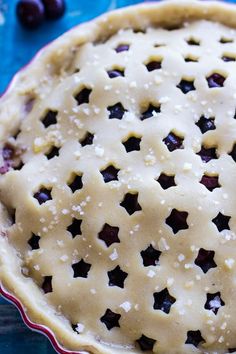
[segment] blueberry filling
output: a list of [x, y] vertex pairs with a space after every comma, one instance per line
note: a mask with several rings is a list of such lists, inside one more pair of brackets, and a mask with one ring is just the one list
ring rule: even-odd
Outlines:
[[215, 252], [210, 250], [206, 250], [202, 248], [201, 248], [198, 253], [198, 255], [196, 259], [195, 260], [195, 264], [201, 268], [204, 273], [206, 273], [212, 268], [218, 267], [217, 266], [214, 260], [214, 258]]
[[101, 322], [105, 324], [106, 328], [109, 330], [113, 329], [115, 327], [120, 327], [119, 322], [119, 320], [121, 316], [120, 314], [115, 313], [109, 309], [107, 309], [105, 313], [100, 319]]
[[120, 240], [118, 236], [119, 232], [119, 228], [114, 226], [112, 226], [106, 223], [103, 227], [101, 231], [99, 232], [98, 237], [100, 239], [104, 241], [107, 247], [111, 246], [114, 243], [120, 243]]
[[42, 122], [45, 128], [49, 127], [49, 126], [57, 124], [57, 118], [58, 112], [56, 111], [49, 110], [44, 116], [42, 119]]
[[111, 70], [107, 71], [107, 73], [109, 77], [109, 78], [113, 79], [114, 78], [120, 77], [124, 77], [124, 71], [122, 70], [116, 69]]
[[218, 214], [212, 221], [216, 226], [219, 232], [220, 232], [224, 230], [230, 230], [229, 223], [229, 222], [231, 218], [230, 216], [225, 215], [220, 212]]
[[120, 205], [121, 206], [126, 210], [129, 215], [131, 215], [137, 211], [142, 210], [142, 209], [138, 202], [138, 193], [133, 194], [131, 193], [127, 193], [124, 198]]
[[54, 158], [55, 157], [59, 156], [60, 148], [59, 148], [55, 146], [53, 146], [50, 151], [46, 154], [47, 159], [49, 160]]
[[163, 189], [165, 190], [174, 186], [176, 186], [175, 180], [175, 176], [167, 175], [164, 173], [162, 173], [157, 180]]
[[142, 335], [137, 341], [137, 342], [139, 346], [142, 351], [152, 351], [156, 342], [157, 341], [144, 335]]
[[140, 253], [143, 261], [143, 265], [146, 267], [151, 266], [155, 266], [159, 264], [159, 260], [161, 253], [160, 251], [156, 249], [150, 244], [147, 248]]
[[80, 139], [80, 143], [82, 147], [86, 146], [87, 145], [92, 145], [93, 143], [94, 135], [89, 132], [87, 132], [87, 133], [81, 141]]
[[224, 86], [225, 78], [225, 77], [217, 73], [214, 73], [208, 77], [207, 76], [207, 80], [209, 88], [217, 88], [222, 87]]
[[50, 293], [53, 291], [52, 284], [52, 276], [46, 276], [45, 275], [44, 280], [42, 284], [42, 288], [45, 294]]
[[172, 209], [171, 213], [170, 214], [167, 218], [166, 220], [166, 224], [172, 228], [174, 234], [178, 233], [181, 229], [182, 230], [188, 229], [187, 219], [188, 215], [188, 212], [182, 211], [180, 211], [176, 209]]
[[82, 179], [82, 175], [74, 175], [73, 179], [70, 184], [67, 185], [70, 187], [70, 188], [72, 192], [73, 193], [78, 190], [82, 189], [83, 185]]
[[28, 241], [28, 243], [32, 250], [36, 250], [40, 248], [39, 244], [40, 238], [40, 237], [34, 234], [33, 233], [31, 237]]
[[76, 100], [78, 105], [84, 104], [85, 103], [89, 103], [90, 95], [92, 91], [92, 90], [87, 88], [83, 88], [80, 92], [75, 95], [74, 97]]
[[220, 185], [218, 181], [218, 176], [213, 176], [203, 175], [203, 176], [200, 182], [202, 184], [210, 191], [212, 192], [215, 189], [220, 187]]
[[122, 288], [124, 288], [124, 282], [128, 275], [129, 274], [121, 270], [121, 269], [118, 265], [117, 267], [107, 273], [108, 274], [109, 282], [109, 286], [116, 286]]
[[198, 330], [196, 331], [188, 331], [187, 334], [187, 339], [185, 343], [187, 344], [191, 344], [197, 348], [201, 342], [202, 343], [205, 342], [205, 341], [202, 336], [200, 331]]
[[104, 182], [107, 183], [111, 181], [119, 180], [118, 179], [118, 174], [120, 170], [115, 168], [113, 165], [108, 166], [106, 169], [105, 169], [99, 172], [102, 174]]
[[72, 265], [72, 268], [74, 273], [73, 277], [76, 278], [80, 277], [85, 278], [87, 278], [91, 267], [91, 264], [87, 263], [82, 259], [80, 261]]
[[186, 94], [191, 91], [194, 91], [195, 90], [194, 81], [190, 80], [188, 80], [182, 79], [178, 85], [177, 84], [177, 88], [178, 88], [185, 94]]
[[212, 293], [207, 293], [207, 300], [204, 307], [209, 310], [213, 311], [215, 315], [216, 314], [220, 308], [221, 307], [225, 305], [224, 301], [221, 299], [221, 295], [220, 292], [217, 292], [217, 293], [210, 294]]
[[149, 72], [152, 71], [161, 69], [161, 62], [159, 61], [150, 61], [147, 65], [146, 63], [146, 67]]
[[109, 119], [122, 119], [124, 114], [126, 111], [121, 103], [120, 102], [112, 106], [110, 106], [106, 109], [109, 111]]
[[196, 124], [199, 128], [200, 129], [202, 134], [203, 134], [210, 130], [214, 130], [216, 129], [214, 121], [214, 118], [205, 118], [203, 115]]
[[217, 159], [216, 150], [216, 148], [208, 148], [202, 147], [200, 151], [200, 152], [196, 153], [201, 157], [202, 161], [206, 163], [213, 159]]
[[130, 46], [127, 44], [121, 44], [119, 45], [115, 48], [115, 51], [118, 53], [125, 51], [128, 51]]
[[163, 141], [167, 147], [170, 152], [173, 152], [174, 150], [183, 148], [183, 141], [184, 139], [178, 136], [171, 132], [168, 135]]
[[169, 314], [171, 307], [176, 301], [176, 299], [170, 295], [168, 289], [166, 288], [161, 291], [153, 294], [154, 298], [154, 303], [153, 308], [156, 310], [160, 310], [166, 313], [167, 314]]
[[153, 104], [149, 104], [149, 105], [146, 111], [143, 112], [140, 118], [142, 121], [150, 118], [154, 116], [153, 112], [156, 113], [160, 113], [161, 109], [160, 111], [160, 106], [154, 106]]
[[81, 229], [82, 220], [76, 219], [74, 218], [71, 224], [67, 227], [67, 232], [68, 230], [71, 234], [73, 239], [74, 238], [78, 235], [81, 235], [82, 234]]
[[140, 149], [141, 138], [139, 138], [132, 136], [134, 137], [131, 137], [127, 140], [124, 142], [123, 143], [123, 144], [125, 148], [127, 153], [134, 151], [139, 151]]
[[34, 194], [34, 198], [37, 199], [37, 200], [40, 205], [52, 199], [51, 192], [52, 191], [45, 188], [41, 188], [39, 192], [37, 192]]

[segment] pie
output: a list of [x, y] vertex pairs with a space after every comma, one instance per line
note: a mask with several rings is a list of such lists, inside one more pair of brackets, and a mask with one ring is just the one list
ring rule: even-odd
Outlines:
[[187, 354], [194, 353], [217, 354], [236, 352], [236, 198], [235, 191], [236, 169], [236, 6], [216, 2], [182, 1], [172, 0], [159, 3], [148, 3], [115, 11], [73, 29], [43, 49], [27, 67], [16, 75], [5, 95], [0, 100], [0, 135], [1, 139], [0, 184], [1, 217], [0, 252], [0, 278], [3, 288], [20, 301], [31, 321], [49, 328], [64, 349], [75, 352], [84, 351], [94, 354], [148, 353], [167, 354]]

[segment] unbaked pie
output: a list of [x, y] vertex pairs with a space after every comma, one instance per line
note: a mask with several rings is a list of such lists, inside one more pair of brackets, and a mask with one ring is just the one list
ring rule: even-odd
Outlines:
[[49, 328], [62, 346], [68, 350], [103, 354], [138, 353], [178, 354], [201, 353], [218, 354], [234, 352], [236, 347], [236, 198], [235, 190], [236, 170], [236, 30], [236, 7], [224, 3], [174, 0], [140, 5], [112, 12], [72, 30], [48, 46], [22, 71], [16, 75], [9, 89], [0, 102], [1, 161], [0, 166], [1, 231], [0, 242], [0, 277], [3, 287], [13, 294], [23, 305], [30, 319]]

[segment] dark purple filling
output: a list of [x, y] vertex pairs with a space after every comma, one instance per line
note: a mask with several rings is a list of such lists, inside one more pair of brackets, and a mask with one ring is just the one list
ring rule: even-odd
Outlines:
[[183, 78], [177, 86], [177, 88], [178, 88], [185, 94], [186, 94], [191, 91], [194, 91], [195, 90], [194, 81], [189, 81], [184, 79]]
[[143, 265], [146, 267], [150, 266], [154, 266], [158, 265], [159, 261], [159, 260], [161, 253], [159, 250], [157, 250], [150, 244], [147, 248], [140, 253], [143, 260]]
[[216, 150], [216, 148], [206, 148], [202, 147], [199, 153], [196, 154], [199, 155], [201, 157], [202, 161], [206, 163], [213, 159], [217, 159]]
[[209, 310], [213, 311], [216, 315], [219, 309], [219, 308], [225, 305], [224, 301], [221, 298], [221, 294], [222, 293], [218, 292], [216, 293], [210, 294], [212, 293], [207, 293], [207, 300], [204, 307]]
[[86, 263], [82, 258], [79, 262], [72, 265], [72, 270], [73, 268], [74, 273], [73, 277], [76, 278], [80, 277], [85, 278], [87, 278], [92, 264]]
[[120, 170], [115, 168], [112, 164], [105, 169], [99, 172], [102, 174], [104, 182], [107, 183], [111, 181], [118, 180], [118, 174]]
[[121, 270], [120, 266], [115, 267], [112, 271], [108, 271], [109, 285], [110, 286], [116, 286], [122, 288], [124, 288], [124, 282], [128, 275], [129, 274]]
[[236, 59], [235, 57], [226, 56], [222, 56], [222, 60], [226, 62], [234, 62]]
[[56, 111], [49, 110], [45, 115], [42, 120], [42, 122], [45, 128], [49, 127], [49, 126], [57, 124], [57, 118], [58, 112]]
[[184, 139], [178, 136], [171, 132], [168, 135], [163, 141], [166, 145], [169, 151], [171, 152], [177, 149], [179, 149], [183, 148], [183, 141]]
[[220, 232], [224, 230], [230, 230], [229, 223], [229, 222], [231, 218], [230, 216], [225, 215], [220, 212], [218, 214], [212, 221], [216, 226], [219, 232]]
[[111, 246], [114, 243], [120, 243], [120, 240], [118, 236], [119, 230], [119, 228], [114, 226], [112, 226], [106, 223], [103, 227], [101, 231], [99, 232], [98, 237], [100, 239], [104, 241], [107, 247]]
[[89, 132], [87, 132], [87, 133], [81, 141], [80, 139], [80, 143], [82, 147], [86, 146], [87, 145], [92, 145], [93, 143], [94, 135]]
[[217, 73], [214, 73], [208, 77], [207, 80], [209, 88], [216, 88], [223, 87], [225, 81], [225, 77]]
[[138, 193], [133, 194], [129, 193], [127, 193], [124, 198], [120, 205], [121, 206], [126, 210], [129, 215], [131, 215], [137, 211], [142, 210], [142, 209], [138, 202]]
[[130, 137], [129, 139], [124, 142], [123, 143], [123, 144], [125, 148], [127, 153], [134, 151], [139, 151], [140, 149], [141, 138], [134, 137]]
[[124, 51], [128, 51], [130, 46], [127, 44], [121, 44], [117, 46], [115, 50], [117, 53], [123, 52]]
[[188, 331], [187, 334], [187, 339], [185, 343], [187, 344], [191, 344], [197, 348], [201, 342], [202, 343], [205, 342], [205, 341], [202, 336], [200, 331], [198, 330], [196, 331]]
[[89, 103], [90, 93], [91, 95], [92, 90], [87, 88], [83, 88], [80, 92], [75, 95], [74, 97], [76, 100], [79, 106], [80, 105], [85, 103]]
[[220, 185], [218, 180], [218, 176], [212, 176], [204, 175], [201, 180], [200, 183], [204, 185], [208, 190], [212, 192], [214, 189], [219, 188], [220, 188]]
[[52, 276], [45, 276], [44, 279], [42, 286], [42, 288], [45, 294], [50, 293], [53, 291], [52, 284]]
[[215, 252], [210, 250], [206, 250], [202, 248], [201, 248], [198, 253], [198, 255], [196, 259], [195, 260], [195, 264], [201, 268], [204, 273], [207, 273], [209, 269], [217, 267], [216, 262], [215, 264], [214, 258]]
[[78, 190], [82, 189], [83, 185], [82, 179], [82, 175], [76, 175], [73, 179], [71, 183], [68, 185], [70, 188], [72, 192], [73, 193]]
[[154, 298], [154, 302], [153, 307], [155, 310], [160, 310], [168, 314], [170, 311], [171, 307], [176, 301], [176, 299], [170, 295], [167, 288], [166, 288], [161, 291], [153, 294]]
[[142, 121], [150, 118], [153, 117], [153, 112], [158, 113], [160, 113], [161, 109], [160, 110], [160, 106], [155, 106], [151, 104], [150, 103], [146, 111], [143, 112], [140, 118]]
[[110, 106], [106, 109], [109, 111], [109, 119], [120, 119], [120, 120], [122, 119], [124, 114], [126, 111], [121, 103], [120, 102], [112, 106]]
[[170, 226], [175, 234], [182, 230], [188, 229], [187, 219], [188, 215], [188, 212], [182, 211], [178, 211], [177, 209], [173, 209], [171, 212], [171, 213], [167, 219], [166, 220], [166, 224]]
[[137, 341], [137, 342], [139, 346], [142, 351], [152, 351], [154, 346], [156, 342], [157, 341], [144, 335], [142, 335]]
[[37, 199], [40, 205], [52, 199], [51, 192], [52, 191], [45, 188], [41, 188], [40, 191], [34, 194], [34, 198]]
[[100, 319], [101, 322], [104, 323], [107, 329], [110, 330], [115, 327], [120, 327], [119, 322], [119, 320], [121, 316], [120, 314], [115, 313], [109, 309], [107, 309], [105, 313]]
[[149, 72], [152, 71], [161, 69], [161, 62], [159, 61], [153, 61], [149, 62], [147, 65], [146, 63], [146, 67]]
[[28, 244], [29, 244], [32, 250], [36, 250], [40, 248], [39, 241], [40, 241], [40, 237], [34, 234], [32, 234], [32, 237], [28, 240]]
[[115, 69], [107, 71], [107, 73], [109, 77], [109, 78], [113, 79], [111, 78], [124, 77], [124, 71], [118, 69]]
[[215, 130], [216, 128], [214, 121], [214, 118], [205, 118], [203, 115], [196, 124], [199, 128], [200, 129], [202, 134], [203, 134], [210, 130]]
[[81, 235], [82, 234], [81, 229], [82, 220], [76, 219], [74, 218], [71, 224], [67, 227], [67, 231], [71, 232], [72, 238], [74, 238], [78, 235]]
[[175, 180], [175, 176], [165, 175], [167, 174], [162, 173], [159, 177], [157, 181], [159, 182], [162, 188], [166, 190], [167, 189], [171, 187], [176, 186]]

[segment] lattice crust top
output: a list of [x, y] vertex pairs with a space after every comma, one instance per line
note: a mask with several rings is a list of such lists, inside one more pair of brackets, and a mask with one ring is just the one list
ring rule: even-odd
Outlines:
[[[12, 222], [8, 222], [2, 232], [1, 244], [2, 282], [21, 299], [34, 320], [50, 326], [69, 349], [89, 349], [95, 353], [133, 352], [168, 353], [219, 353], [232, 352], [236, 346], [235, 259], [236, 239], [236, 197], [234, 190], [236, 175], [236, 31], [217, 23], [203, 20], [185, 24], [171, 30], [150, 27], [143, 31], [128, 29], [121, 30], [102, 42], [87, 43], [71, 50], [70, 59], [51, 82], [46, 75], [41, 78], [41, 85], [28, 92], [20, 114], [24, 116], [13, 136], [3, 142], [0, 187], [1, 198], [12, 217]], [[54, 67], [48, 63], [48, 72]]]

